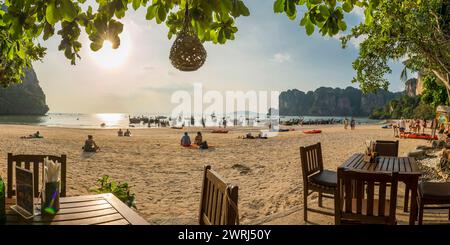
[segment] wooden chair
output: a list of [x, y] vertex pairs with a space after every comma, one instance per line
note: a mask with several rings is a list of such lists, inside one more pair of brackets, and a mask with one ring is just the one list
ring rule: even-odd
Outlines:
[[[383, 224], [396, 225], [396, 206], [398, 182], [398, 173], [383, 173], [363, 172], [351, 171], [340, 168], [338, 171], [338, 180], [337, 191], [335, 201], [335, 224]], [[387, 194], [387, 184], [391, 184], [389, 196]], [[387, 200], [386, 196], [390, 197]]]
[[238, 202], [238, 186], [234, 186], [226, 183], [215, 171], [214, 172], [209, 165], [204, 167], [204, 172], [201, 196], [200, 204], [199, 221], [199, 225], [239, 225]]
[[379, 156], [390, 156], [397, 157], [398, 155], [399, 143], [398, 139], [397, 141], [386, 141], [378, 140], [376, 141], [375, 150]]
[[42, 185], [44, 174], [44, 158], [48, 157], [51, 161], [58, 161], [61, 165], [61, 185], [60, 196], [65, 198], [66, 194], [66, 155], [57, 156], [45, 155], [13, 155], [12, 153], [8, 153], [7, 166], [7, 197], [10, 198], [15, 195], [15, 189], [13, 188], [14, 182], [14, 178], [15, 166], [23, 167], [28, 170], [33, 170], [34, 186], [34, 193], [35, 197], [39, 196], [40, 189], [39, 186]]
[[[389, 141], [377, 140], [376, 143], [375, 150], [378, 154], [379, 156], [383, 156], [398, 157], [399, 147], [399, 142], [398, 140], [394, 141]], [[409, 202], [409, 198], [410, 188], [407, 186], [405, 186], [404, 201], [404, 211], [407, 212], [408, 210]]]
[[449, 215], [448, 219], [450, 220], [450, 182], [439, 183], [435, 182], [420, 182], [418, 189], [418, 216], [419, 214], [418, 222], [421, 226], [423, 222], [423, 214], [425, 209], [449, 209]]
[[333, 198], [336, 191], [337, 181], [337, 177], [336, 172], [323, 169], [323, 160], [322, 158], [321, 143], [316, 144], [304, 147], [300, 147], [301, 164], [302, 168], [303, 181], [303, 185], [304, 191], [303, 190], [304, 204], [304, 221], [307, 222], [307, 213], [308, 209], [307, 204], [307, 197], [314, 192], [318, 192], [318, 206], [322, 207], [322, 197]]

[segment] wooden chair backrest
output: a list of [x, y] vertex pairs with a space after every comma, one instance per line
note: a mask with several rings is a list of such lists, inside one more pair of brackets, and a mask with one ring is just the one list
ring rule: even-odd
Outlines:
[[397, 141], [385, 141], [377, 140], [376, 143], [375, 150], [378, 154], [380, 156], [388, 156], [397, 157], [398, 155], [399, 143], [398, 139]]
[[8, 153], [7, 166], [7, 197], [10, 198], [15, 195], [15, 188], [13, 188], [15, 181], [15, 173], [15, 166], [18, 166], [33, 171], [34, 187], [34, 193], [35, 197], [39, 196], [40, 187], [42, 184], [44, 176], [44, 160], [47, 156], [51, 161], [58, 161], [61, 165], [61, 171], [60, 196], [65, 197], [66, 195], [66, 155], [57, 156], [45, 155], [13, 155], [12, 153]]
[[234, 186], [227, 184], [209, 165], [204, 167], [204, 172], [201, 196], [200, 204], [199, 223], [201, 225], [239, 225], [238, 202], [238, 186]]
[[[338, 190], [335, 198], [336, 204], [335, 209], [337, 225], [346, 221], [354, 221], [363, 223], [384, 224], [396, 224], [396, 208], [398, 181], [398, 172], [386, 173], [364, 172], [346, 170], [343, 168], [338, 168]], [[389, 216], [385, 216], [386, 200], [389, 200]], [[366, 204], [366, 213], [363, 213], [363, 199]], [[387, 187], [390, 183], [390, 193], [387, 193]], [[387, 195], [389, 199], [386, 199]]]
[[309, 176], [313, 174], [318, 172], [323, 171], [323, 163], [321, 147], [321, 143], [318, 143], [313, 145], [300, 147], [301, 164], [302, 168], [302, 172], [304, 183], [307, 183], [307, 180]]

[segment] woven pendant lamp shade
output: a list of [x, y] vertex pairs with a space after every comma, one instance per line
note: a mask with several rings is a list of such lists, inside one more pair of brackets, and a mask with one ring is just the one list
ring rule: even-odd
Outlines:
[[188, 4], [186, 1], [185, 22], [183, 28], [178, 35], [172, 46], [170, 53], [170, 59], [173, 66], [179, 70], [184, 71], [195, 71], [199, 69], [206, 61], [207, 53], [201, 42], [194, 31], [190, 27], [190, 22], [188, 10]]

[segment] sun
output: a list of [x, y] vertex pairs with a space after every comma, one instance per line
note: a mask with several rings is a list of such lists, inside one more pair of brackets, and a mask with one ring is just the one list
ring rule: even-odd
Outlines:
[[95, 52], [89, 49], [89, 55], [94, 62], [101, 67], [107, 69], [113, 69], [118, 68], [126, 63], [130, 54], [131, 50], [131, 45], [129, 35], [123, 32], [120, 36], [121, 40], [121, 44], [117, 49], [113, 49], [111, 41], [105, 40], [101, 49]]

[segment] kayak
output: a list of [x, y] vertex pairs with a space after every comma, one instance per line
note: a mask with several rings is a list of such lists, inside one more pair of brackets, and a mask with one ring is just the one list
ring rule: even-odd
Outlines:
[[438, 136], [436, 134], [433, 138], [431, 135], [423, 134], [407, 133], [405, 133], [400, 136], [404, 138], [421, 139], [425, 139], [432, 140], [430, 139], [437, 140], [438, 140]]
[[303, 133], [308, 134], [318, 134], [322, 132], [321, 130], [309, 130], [307, 131], [303, 131]]
[[212, 133], [227, 133], [230, 131], [226, 130], [213, 130]]

